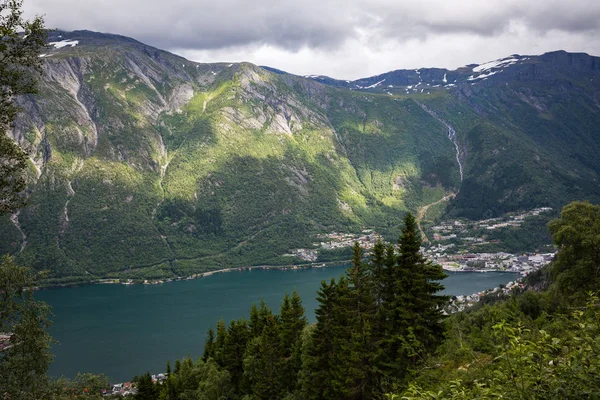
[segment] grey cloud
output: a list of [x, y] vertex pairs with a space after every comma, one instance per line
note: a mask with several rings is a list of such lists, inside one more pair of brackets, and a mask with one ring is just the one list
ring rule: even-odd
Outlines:
[[533, 29], [544, 32], [551, 30], [560, 30], [568, 32], [580, 32], [591, 31], [600, 29], [600, 3], [595, 1], [591, 3], [587, 1], [582, 1], [581, 4], [566, 2], [554, 5], [554, 4], [547, 8], [537, 10], [527, 18], [527, 22]]
[[158, 46], [197, 49], [211, 49], [257, 43], [264, 43], [294, 49], [306, 46], [314, 48], [335, 46], [355, 35], [351, 16], [344, 12], [343, 3], [322, 4], [317, 0], [299, 1], [273, 1], [251, 2], [244, 0], [223, 0], [217, 1], [177, 0], [170, 1], [130, 0], [126, 2], [117, 0], [89, 0], [76, 2], [64, 0], [28, 0], [30, 13], [46, 14], [47, 25], [64, 29], [88, 29], [125, 34]]
[[557, 30], [568, 32], [600, 31], [600, 3], [596, 0], [572, 0], [568, 2], [557, 0], [513, 0], [493, 1], [471, 0], [454, 1], [442, 0], [399, 1], [395, 0], [261, 0], [173, 0], [169, 1], [139, 0], [24, 0], [28, 14], [46, 14], [47, 25], [64, 29], [87, 29], [124, 34], [153, 45], [168, 49], [220, 49], [228, 47], [265, 44], [293, 51], [305, 47], [324, 50], [339, 48], [346, 42], [353, 39], [375, 44], [383, 40], [397, 40], [420, 39], [434, 35], [464, 33], [487, 37], [496, 36], [510, 28], [511, 24], [518, 23], [537, 34]]
[[465, 33], [489, 37], [496, 36], [508, 30], [513, 24], [518, 23], [535, 34], [543, 34], [556, 30], [573, 33], [598, 30], [600, 26], [600, 2], [587, 0], [573, 0], [568, 2], [555, 0], [537, 0], [529, 1], [505, 0], [501, 2], [466, 0], [459, 2], [426, 1], [416, 2], [410, 7], [395, 7], [391, 4], [386, 4], [385, 19], [381, 25], [381, 34], [386, 37], [396, 36], [399, 40], [416, 37], [420, 38], [431, 35]]

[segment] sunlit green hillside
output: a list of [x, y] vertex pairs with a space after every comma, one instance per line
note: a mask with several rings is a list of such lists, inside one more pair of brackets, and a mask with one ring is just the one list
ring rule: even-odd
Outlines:
[[[600, 73], [597, 68], [571, 70], [553, 59], [535, 61], [542, 66], [557, 64], [554, 69], [537, 66], [538, 76], [504, 72], [474, 85], [466, 72], [456, 71], [457, 84], [440, 85], [443, 69], [419, 75], [417, 79], [431, 79], [426, 91], [397, 86], [386, 89], [330, 86], [316, 80], [278, 73], [249, 64], [198, 64], [120, 36], [83, 32], [53, 32], [38, 96], [19, 99], [24, 111], [12, 133], [31, 154], [29, 206], [0, 222], [0, 251], [17, 254], [25, 264], [50, 271], [50, 283], [85, 281], [106, 277], [137, 278], [171, 278], [229, 266], [294, 264], [303, 260], [285, 255], [295, 248], [312, 248], [316, 234], [372, 229], [392, 238], [406, 210], [414, 211], [453, 193], [457, 196], [445, 207], [443, 214], [479, 218], [540, 206], [559, 207], [572, 198], [598, 200], [600, 193], [597, 183], [600, 115], [597, 82], [585, 83]], [[530, 60], [513, 68], [530, 68]], [[456, 133], [449, 139], [449, 127]]]

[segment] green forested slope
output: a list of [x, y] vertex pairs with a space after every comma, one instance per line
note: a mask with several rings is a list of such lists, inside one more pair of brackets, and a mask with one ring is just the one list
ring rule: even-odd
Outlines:
[[[563, 67], [562, 58], [527, 60], [474, 85], [465, 69], [447, 73], [458, 83], [440, 86], [443, 69], [408, 74], [397, 82], [420, 79], [428, 92], [401, 87], [364, 89], [328, 86], [314, 80], [269, 71], [250, 64], [198, 64], [120, 36], [82, 32], [53, 32], [45, 61], [39, 96], [19, 98], [23, 111], [12, 134], [31, 153], [28, 207], [0, 222], [0, 251], [18, 255], [22, 263], [50, 271], [50, 283], [87, 281], [103, 277], [168, 278], [224, 267], [257, 264], [290, 264], [301, 260], [283, 255], [296, 248], [311, 247], [317, 233], [356, 232], [369, 227], [392, 239], [404, 214], [456, 192], [445, 213], [476, 219], [538, 206], [559, 207], [574, 198], [598, 199], [596, 151], [598, 147], [596, 84], [583, 82], [598, 74], [598, 67]], [[447, 124], [454, 128], [465, 178], [461, 182], [454, 143], [448, 138]]]

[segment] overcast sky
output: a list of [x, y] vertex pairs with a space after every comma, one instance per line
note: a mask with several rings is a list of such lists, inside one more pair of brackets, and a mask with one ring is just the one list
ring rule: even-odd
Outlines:
[[440, 67], [453, 69], [471, 63], [481, 63], [513, 54], [536, 54], [559, 49], [600, 55], [600, 0], [299, 0], [24, 0], [25, 16], [44, 15], [48, 27], [70, 30], [84, 29], [121, 34], [200, 62], [233, 62], [244, 61], [275, 67], [300, 75], [321, 74], [341, 79], [356, 79], [402, 68]]

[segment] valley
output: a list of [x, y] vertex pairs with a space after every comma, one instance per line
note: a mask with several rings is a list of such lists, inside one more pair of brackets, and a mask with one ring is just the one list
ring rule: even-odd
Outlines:
[[[196, 63], [122, 36], [85, 31], [55, 31], [45, 54], [39, 95], [18, 98], [22, 111], [11, 134], [30, 153], [28, 206], [15, 215], [0, 218], [0, 249], [17, 257], [19, 262], [49, 274], [45, 285], [74, 285], [105, 279], [141, 282], [175, 279], [222, 269], [338, 262], [349, 259], [348, 246], [318, 245], [314, 243], [337, 243], [337, 238], [320, 239], [318, 235], [338, 235], [347, 244], [371, 231], [388, 242], [395, 242], [406, 211], [417, 215], [424, 238], [434, 241], [430, 227], [447, 220], [479, 221], [542, 207], [558, 209], [573, 199], [599, 200], [598, 163], [600, 114], [597, 100], [600, 78], [598, 58], [583, 54], [555, 52], [537, 56], [510, 56], [497, 62], [448, 70], [432, 68], [401, 70], [348, 82], [321, 76], [303, 77], [246, 63]], [[487, 232], [490, 240], [474, 247], [477, 251], [517, 253], [533, 252], [550, 239], [539, 235], [545, 222], [525, 223], [520, 231]]]
[[396, 2], [266, 2], [140, 1], [66, 2], [62, 0], [0, 0], [0, 337], [0, 399], [171, 400], [370, 400], [595, 398], [600, 391], [600, 51], [600, 4], [577, 0], [568, 3]]

